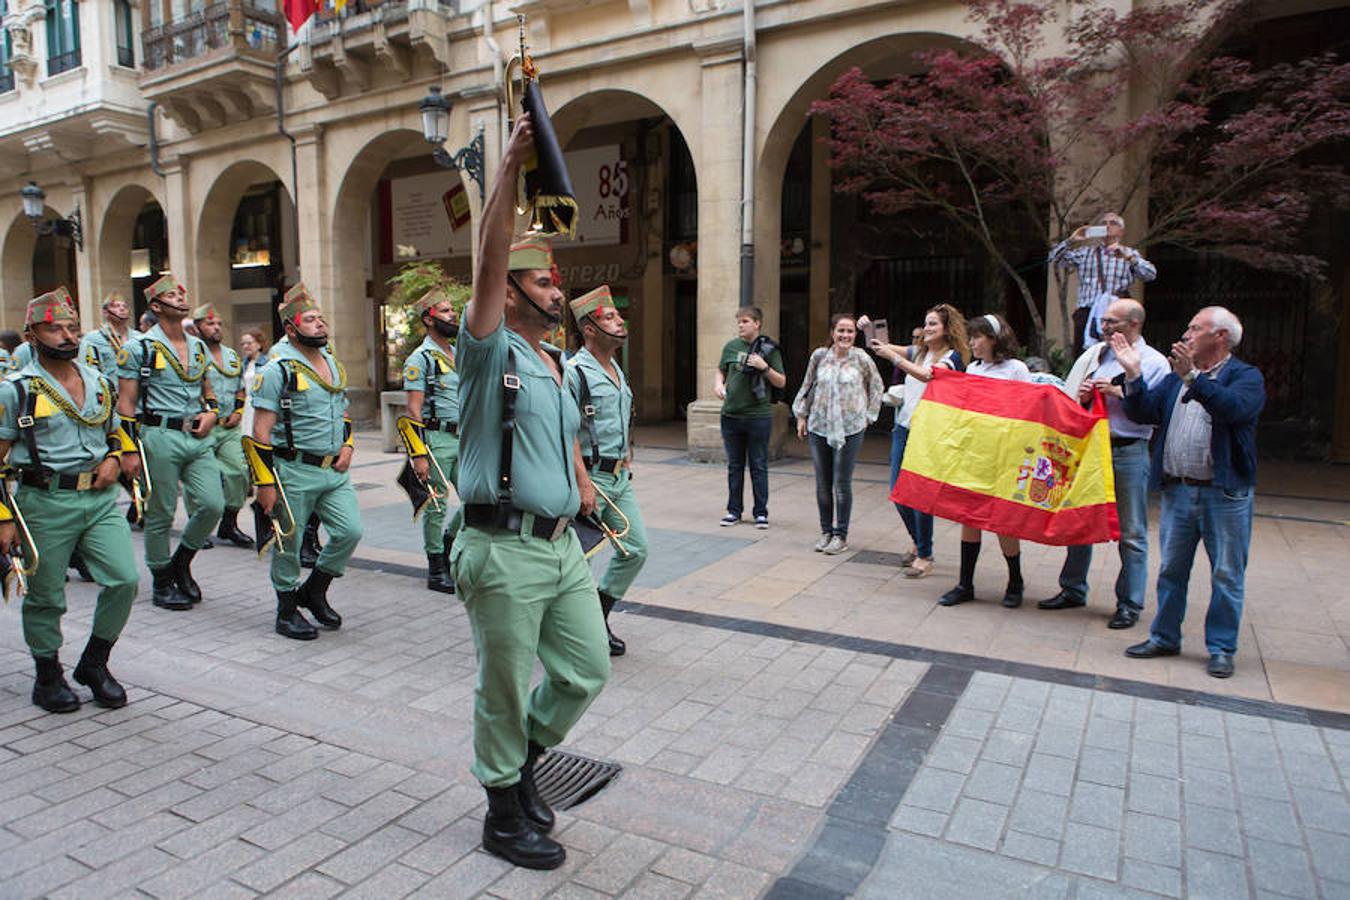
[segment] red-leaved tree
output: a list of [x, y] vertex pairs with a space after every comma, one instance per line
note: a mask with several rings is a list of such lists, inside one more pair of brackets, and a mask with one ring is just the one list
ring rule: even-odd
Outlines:
[[[1046, 329], [1032, 287], [1016, 265], [1008, 234], [1036, 235], [1047, 249], [1105, 210], [1147, 209], [1147, 226], [1133, 229], [1129, 242], [1142, 246], [1163, 243], [1222, 252], [1255, 267], [1315, 275], [1323, 263], [1298, 251], [1298, 235], [1315, 197], [1336, 201], [1350, 195], [1350, 180], [1338, 159], [1320, 160], [1319, 153], [1350, 138], [1350, 65], [1327, 56], [1259, 70], [1245, 61], [1216, 54], [1216, 47], [1245, 17], [1246, 4], [1235, 0], [1177, 0], [1120, 14], [1099, 0], [1082, 0], [1063, 22], [1051, 4], [1013, 0], [975, 0], [968, 4], [979, 44], [917, 53], [915, 73], [875, 82], [857, 67], [841, 76], [812, 113], [829, 119], [836, 190], [861, 195], [878, 214], [936, 210], [980, 246], [1017, 287], [1041, 343]], [[1056, 296], [1064, 326], [1057, 340], [1071, 346], [1068, 280], [1061, 278]]]

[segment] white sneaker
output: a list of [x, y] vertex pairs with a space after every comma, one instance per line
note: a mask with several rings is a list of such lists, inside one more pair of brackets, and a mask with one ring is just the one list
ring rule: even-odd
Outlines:
[[730, 527], [739, 524], [741, 520], [739, 516], [735, 516], [729, 513], [722, 517], [719, 523], [721, 527]]
[[841, 537], [836, 535], [832, 537], [828, 544], [824, 547], [822, 552], [828, 555], [835, 555], [846, 551], [848, 547], [845, 540]]
[[814, 552], [823, 552], [832, 540], [832, 535], [829, 533], [822, 533], [821, 537], [816, 543], [814, 547]]
[[754, 520], [756, 529], [764, 530], [769, 528], [769, 524], [767, 516], [756, 516]]

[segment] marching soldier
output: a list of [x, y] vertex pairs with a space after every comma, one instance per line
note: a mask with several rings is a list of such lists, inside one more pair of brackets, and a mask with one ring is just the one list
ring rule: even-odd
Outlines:
[[[312, 514], [306, 523], [300, 550], [300, 563], [303, 568], [313, 569], [315, 565], [322, 548], [318, 533], [320, 522], [317, 514]], [[274, 360], [289, 344], [288, 334], [284, 334], [274, 344], [264, 362]]]
[[615, 603], [622, 598], [646, 562], [648, 550], [642, 517], [632, 488], [630, 430], [634, 397], [615, 355], [629, 337], [622, 317], [614, 303], [607, 284], [571, 301], [571, 310], [582, 335], [585, 346], [567, 360], [566, 385], [582, 414], [583, 459], [597, 490], [596, 508], [599, 518], [613, 531], [627, 530], [622, 542], [627, 554], [615, 553], [599, 582], [599, 596], [606, 623], [610, 656], [622, 656], [627, 646], [609, 630], [608, 617]]
[[[425, 339], [406, 360], [403, 373], [409, 417], [417, 426], [409, 460], [417, 477], [431, 489], [448, 498], [450, 488], [456, 480], [459, 451], [458, 428], [459, 418], [458, 377], [452, 341], [459, 333], [459, 322], [449, 297], [438, 289], [429, 292], [417, 301], [416, 307], [426, 331]], [[448, 555], [455, 536], [445, 528], [445, 506], [432, 504], [423, 514], [423, 535], [428, 564], [427, 588], [444, 593], [455, 593], [455, 585], [448, 571]]]
[[[186, 290], [169, 274], [147, 287], [145, 295], [158, 320], [148, 331], [131, 337], [119, 352], [119, 388], [118, 408], [124, 423], [133, 420], [147, 459], [134, 450], [124, 453], [123, 472], [132, 479], [146, 471], [152, 489], [147, 499], [144, 528], [146, 561], [153, 578], [152, 603], [165, 609], [184, 610], [201, 601], [201, 591], [191, 572], [191, 562], [221, 517], [224, 505], [219, 467], [215, 460], [213, 442], [207, 439], [218, 418], [219, 404], [206, 375], [211, 359], [203, 340], [184, 333], [183, 322], [189, 312]], [[169, 535], [182, 483], [188, 517], [178, 548], [169, 556]]]
[[248, 470], [244, 459], [239, 426], [243, 413], [245, 394], [242, 378], [243, 363], [239, 353], [221, 343], [224, 330], [222, 319], [210, 303], [194, 309], [193, 319], [210, 355], [210, 368], [207, 375], [214, 394], [222, 404], [222, 418], [209, 437], [215, 457], [220, 468], [224, 501], [224, 511], [215, 535], [241, 548], [251, 549], [255, 542], [237, 526], [237, 516], [245, 501], [248, 484]]
[[19, 334], [13, 330], [7, 329], [0, 332], [0, 378], [17, 370], [14, 365], [13, 355], [23, 342]]
[[[534, 785], [534, 764], [545, 749], [561, 742], [601, 689], [611, 671], [596, 588], [570, 518], [593, 507], [578, 448], [579, 411], [562, 390], [563, 367], [541, 339], [561, 321], [563, 296], [554, 278], [551, 248], [544, 239], [530, 239], [511, 245], [516, 184], [525, 160], [533, 155], [533, 133], [528, 116], [515, 125], [485, 209], [472, 298], [456, 348], [461, 384], [459, 489], [465, 519], [450, 555], [454, 579], [473, 626], [479, 669], [475, 700], [473, 773], [485, 787], [488, 799], [483, 848], [523, 868], [553, 869], [565, 862], [564, 847], [547, 836], [555, 818]], [[536, 658], [543, 664], [545, 679], [531, 692], [529, 683]]]
[[[110, 652], [129, 616], [138, 582], [129, 529], [116, 504], [119, 461], [122, 450], [111, 382], [92, 369], [78, 364], [80, 327], [74, 303], [64, 287], [30, 301], [26, 317], [26, 336], [37, 348], [37, 358], [0, 384], [0, 455], [16, 473], [20, 487], [13, 499], [0, 481], [0, 552], [23, 554], [15, 565], [35, 565], [22, 604], [22, 628], [37, 669], [32, 702], [50, 712], [73, 712], [81, 703], [66, 681], [58, 655], [62, 642], [61, 619], [65, 611], [65, 572], [71, 551], [83, 547], [95, 579], [101, 586], [93, 619], [92, 633], [72, 676], [91, 690], [96, 704], [113, 709], [127, 704], [126, 693], [107, 668]], [[32, 546], [27, 546], [19, 526], [24, 525]]]
[[357, 499], [348, 474], [354, 447], [347, 410], [346, 371], [327, 348], [328, 330], [318, 304], [301, 283], [287, 291], [280, 313], [288, 339], [256, 378], [253, 387], [254, 433], [245, 445], [260, 507], [267, 513], [281, 519], [284, 531], [316, 514], [330, 536], [306, 582], [300, 584], [299, 542], [282, 540], [273, 550], [270, 576], [278, 598], [275, 632], [291, 639], [313, 640], [319, 633], [299, 609], [308, 609], [323, 627], [338, 629], [343, 618], [329, 605], [326, 592], [333, 579], [341, 576], [363, 533]]
[[102, 306], [103, 323], [101, 327], [84, 335], [80, 345], [81, 356], [85, 364], [98, 369], [116, 388], [117, 382], [118, 354], [131, 333], [129, 326], [131, 312], [130, 307], [119, 291], [114, 290], [108, 294]]

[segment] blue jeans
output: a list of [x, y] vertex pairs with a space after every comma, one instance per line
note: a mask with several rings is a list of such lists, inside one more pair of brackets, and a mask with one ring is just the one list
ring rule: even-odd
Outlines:
[[733, 417], [722, 415], [721, 428], [728, 468], [728, 490], [727, 513], [740, 517], [744, 507], [743, 494], [744, 472], [748, 457], [753, 497], [753, 516], [767, 516], [768, 488], [767, 457], [773, 419], [769, 417]]
[[843, 446], [837, 449], [831, 447], [825, 438], [811, 431], [808, 436], [816, 480], [816, 496], [822, 533], [847, 538], [852, 502], [851, 480], [865, 431], [861, 431], [847, 437]]
[[1216, 486], [1190, 486], [1177, 483], [1163, 489], [1160, 528], [1161, 562], [1157, 585], [1158, 608], [1150, 629], [1152, 641], [1166, 648], [1180, 648], [1182, 639], [1181, 627], [1185, 615], [1189, 577], [1198, 543], [1202, 541], [1210, 561], [1212, 590], [1204, 627], [1207, 652], [1235, 654], [1244, 598], [1245, 570], [1249, 554], [1253, 509], [1253, 489], [1227, 491]]
[[[1118, 548], [1121, 565], [1115, 586], [1117, 608], [1132, 608], [1136, 613], [1142, 610], [1145, 602], [1148, 568], [1148, 533], [1147, 510], [1148, 501], [1149, 445], [1146, 440], [1111, 448], [1120, 534]], [[1059, 577], [1060, 590], [1079, 600], [1085, 600], [1088, 592], [1088, 573], [1092, 556], [1092, 545], [1070, 546]]]
[[[896, 507], [916, 548], [918, 557], [929, 560], [933, 557], [933, 539], [934, 517], [930, 514], [896, 503]], [[890, 461], [890, 488], [893, 489], [899, 475], [909, 432], [908, 428], [897, 425], [893, 428]]]

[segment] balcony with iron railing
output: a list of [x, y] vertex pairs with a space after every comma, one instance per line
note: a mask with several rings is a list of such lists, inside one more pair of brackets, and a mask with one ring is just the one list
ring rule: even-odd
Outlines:
[[47, 76], [51, 77], [79, 67], [82, 62], [82, 52], [78, 47], [65, 53], [49, 56], [47, 60]]
[[218, 51], [229, 51], [274, 57], [282, 45], [285, 35], [284, 19], [275, 10], [256, 6], [237, 0], [224, 0], [167, 23], [146, 28], [142, 32], [143, 67], [148, 72], [191, 61]]

